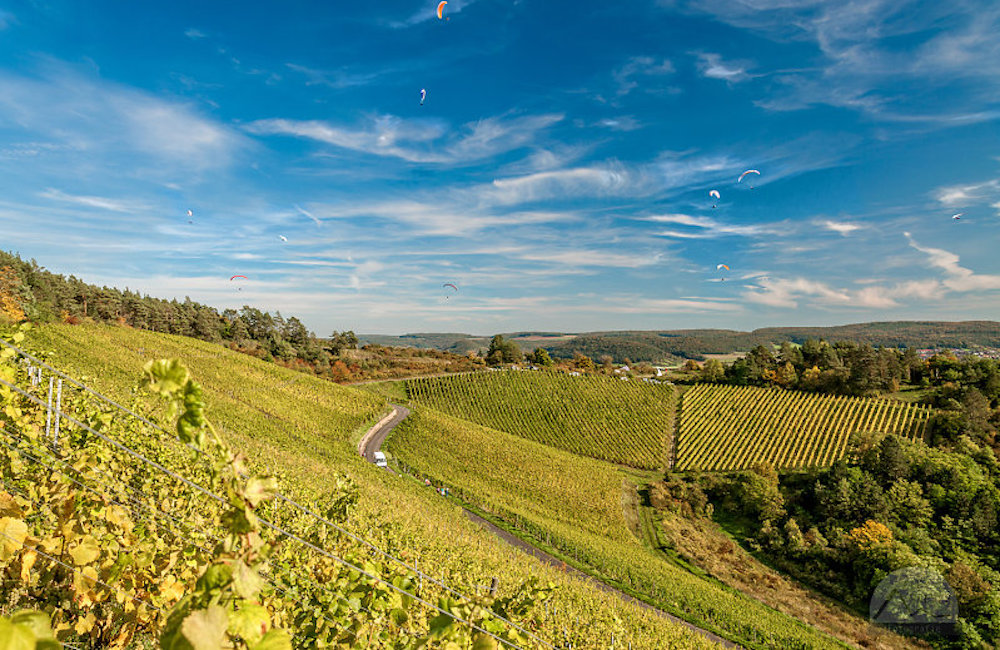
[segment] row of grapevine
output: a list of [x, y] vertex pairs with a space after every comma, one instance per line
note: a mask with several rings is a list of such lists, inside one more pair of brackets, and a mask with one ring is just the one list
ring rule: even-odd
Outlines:
[[446, 377], [413, 379], [406, 382], [409, 398], [415, 402], [476, 423], [582, 455], [640, 468], [659, 469], [666, 465], [675, 408], [673, 387], [634, 380], [625, 381], [599, 376], [573, 376], [548, 372], [504, 371]]
[[[137, 396], [132, 390], [145, 359], [181, 356], [202, 384], [212, 419], [232, 446], [246, 451], [251, 468], [272, 470], [281, 478], [282, 491], [302, 502], [313, 502], [324, 515], [343, 506], [345, 491], [358, 497], [342, 527], [407, 560], [422, 571], [467, 594], [483, 593], [493, 576], [501, 577], [497, 599], [505, 599], [531, 631], [564, 647], [567, 641], [577, 648], [631, 647], [635, 648], [708, 647], [701, 638], [652, 613], [524, 556], [465, 519], [453, 506], [430, 490], [376, 470], [357, 456], [355, 435], [381, 417], [384, 399], [260, 361], [205, 342], [112, 326], [47, 326], [31, 333], [34, 348], [48, 350], [50, 361], [77, 376], [86, 375], [88, 384], [130, 407]], [[339, 608], [344, 602], [315, 604], [307, 590], [314, 581], [335, 583], [337, 577], [325, 567], [292, 591], [316, 606], [304, 619], [325, 626], [329, 607]], [[175, 516], [188, 511], [185, 498], [174, 490], [159, 489], [149, 494], [153, 502]], [[380, 620], [365, 629], [373, 634], [370, 647], [397, 647], [384, 638], [396, 629], [386, 618], [392, 610], [383, 610]], [[293, 544], [276, 555], [274, 564], [309, 567]], [[157, 460], [167, 452], [157, 440], [134, 435], [130, 439]], [[383, 576], [407, 577], [433, 602], [439, 602], [429, 582], [382, 571], [382, 562], [374, 563]], [[287, 524], [311, 541], [319, 533], [309, 517]], [[543, 605], [530, 593], [550, 583], [557, 586]], [[172, 591], [190, 585], [191, 573], [177, 574]], [[351, 555], [355, 546], [344, 541], [337, 549]], [[368, 563], [374, 558], [358, 553], [358, 561]], [[408, 614], [423, 621], [422, 614]]]
[[851, 434], [863, 431], [894, 433], [910, 438], [921, 438], [925, 435], [930, 408], [885, 399], [821, 395], [771, 388], [701, 384], [686, 392], [681, 401], [677, 436], [676, 469], [718, 471], [743, 469], [762, 462], [781, 468], [789, 468], [830, 465], [844, 454]]
[[753, 599], [696, 576], [669, 562], [630, 533], [622, 508], [623, 472], [610, 464], [576, 455], [418, 406], [393, 433], [387, 444], [394, 457], [438, 484], [448, 485], [455, 495], [498, 518], [577, 565], [610, 582], [632, 592], [660, 608], [736, 642], [746, 648], [841, 648], [839, 642]]

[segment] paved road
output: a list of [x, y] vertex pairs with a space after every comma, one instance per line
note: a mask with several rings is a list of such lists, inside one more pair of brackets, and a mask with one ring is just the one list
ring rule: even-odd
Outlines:
[[374, 453], [380, 450], [384, 441], [391, 431], [410, 414], [410, 409], [399, 405], [390, 404], [393, 410], [389, 414], [373, 427], [364, 435], [359, 443], [359, 452], [368, 462], [375, 463]]
[[[623, 592], [571, 566], [472, 512], [463, 508], [466, 517], [489, 531], [507, 543], [540, 560], [545, 563], [575, 575], [589, 582], [600, 590], [615, 594], [624, 600], [633, 602], [697, 633], [712, 641], [729, 648], [741, 648], [737, 644], [654, 607]], [[374, 426], [364, 435], [359, 444], [359, 452], [370, 462], [374, 463], [374, 452], [379, 450], [384, 441], [391, 431], [410, 414], [409, 409], [392, 403], [393, 411]], [[387, 466], [386, 471], [393, 472]]]

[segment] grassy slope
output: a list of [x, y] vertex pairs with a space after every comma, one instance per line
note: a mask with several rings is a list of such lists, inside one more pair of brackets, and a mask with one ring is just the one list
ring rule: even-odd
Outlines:
[[[542, 633], [558, 639], [568, 627], [575, 648], [605, 648], [612, 632], [620, 643], [639, 648], [697, 648], [710, 646], [700, 637], [634, 605], [628, 604], [548, 567], [508, 547], [466, 520], [456, 507], [413, 482], [378, 471], [357, 456], [353, 443], [357, 436], [383, 413], [385, 399], [273, 365], [196, 340], [111, 326], [78, 326], [50, 325], [32, 332], [30, 339], [36, 349], [49, 350], [51, 363], [120, 401], [131, 399], [130, 389], [139, 379], [143, 363], [150, 358], [175, 357], [182, 359], [205, 389], [211, 417], [234, 446], [244, 450], [255, 463], [269, 465], [285, 477], [289, 493], [313, 497], [333, 488], [340, 473], [346, 473], [359, 484], [362, 497], [350, 526], [377, 544], [417, 559], [421, 569], [468, 593], [495, 576], [501, 576], [500, 593], [534, 576], [560, 585]], [[578, 627], [569, 622], [583, 619], [586, 623]]]
[[843, 455], [850, 434], [859, 431], [891, 431], [913, 438], [923, 434], [929, 412], [926, 408], [883, 399], [821, 395], [778, 389], [700, 384], [686, 392], [682, 398], [677, 436], [677, 469], [721, 471], [745, 468], [763, 460], [778, 468], [789, 468], [830, 464]]
[[582, 457], [441, 414], [426, 408], [420, 408], [392, 434], [390, 446], [397, 458], [454, 488], [455, 492], [555, 548], [571, 561], [582, 560], [600, 575], [646, 597], [659, 606], [750, 647], [841, 647], [835, 640], [753, 600], [693, 576], [656, 554], [630, 533], [622, 510], [626, 476], [610, 464]]
[[600, 376], [573, 376], [549, 372], [527, 371], [505, 371], [449, 377], [410, 380], [406, 382], [409, 395], [414, 402], [476, 423], [582, 455], [643, 468], [656, 469], [665, 467], [675, 411], [674, 392], [671, 386], [653, 385], [634, 379], [626, 381]]

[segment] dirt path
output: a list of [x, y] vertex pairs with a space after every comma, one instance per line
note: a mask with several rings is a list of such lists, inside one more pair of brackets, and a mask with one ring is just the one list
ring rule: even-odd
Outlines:
[[[695, 632], [720, 645], [730, 648], [740, 648], [741, 646], [637, 599], [571, 566], [476, 514], [464, 508], [462, 509], [466, 517], [509, 544], [547, 564], [573, 574], [590, 583], [600, 590], [615, 594], [622, 599], [637, 604]], [[359, 443], [359, 453], [374, 464], [374, 453], [379, 450], [389, 433], [410, 414], [410, 410], [400, 405], [390, 404], [394, 409], [365, 434]], [[387, 466], [386, 471], [393, 472]]]

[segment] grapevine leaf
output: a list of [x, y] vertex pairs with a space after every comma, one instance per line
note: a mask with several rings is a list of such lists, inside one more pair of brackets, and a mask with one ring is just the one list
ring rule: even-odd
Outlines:
[[270, 626], [270, 618], [265, 607], [258, 605], [244, 605], [238, 610], [229, 614], [228, 630], [231, 635], [240, 637], [250, 645], [260, 642]]
[[25, 611], [16, 612], [10, 619], [13, 624], [29, 628], [37, 639], [54, 639], [51, 629], [49, 618], [45, 613], [36, 611]]
[[232, 567], [224, 563], [215, 563], [207, 568], [197, 583], [197, 589], [201, 591], [208, 591], [221, 589], [229, 585], [232, 580]]
[[240, 560], [234, 562], [232, 573], [233, 588], [237, 595], [248, 600], [254, 598], [263, 586], [265, 581], [257, 574], [257, 572]]
[[244, 495], [247, 500], [252, 506], [257, 507], [261, 502], [270, 499], [278, 490], [277, 481], [274, 477], [255, 477], [250, 479], [247, 483]]
[[202, 610], [197, 610], [188, 615], [181, 625], [180, 631], [184, 638], [190, 645], [193, 650], [219, 650], [225, 640], [228, 623], [228, 617], [224, 608], [214, 604]]
[[0, 492], [0, 516], [7, 516], [18, 517], [22, 516], [23, 511], [12, 496], [5, 492]]
[[250, 650], [292, 650], [291, 638], [286, 630], [280, 629], [272, 629], [262, 638], [260, 642], [250, 647]]
[[13, 557], [22, 547], [27, 536], [28, 530], [26, 525], [22, 520], [10, 517], [0, 518], [0, 561], [6, 561]]
[[0, 648], [7, 650], [35, 650], [35, 636], [29, 627], [14, 624], [0, 617]]
[[472, 650], [496, 650], [498, 647], [496, 640], [490, 636], [479, 632], [475, 637], [472, 647]]
[[96, 539], [89, 535], [85, 535], [78, 545], [69, 551], [69, 553], [77, 566], [83, 566], [96, 560], [100, 555], [100, 548]]
[[144, 367], [144, 371], [147, 375], [145, 381], [150, 390], [168, 398], [176, 394], [188, 380], [188, 370], [177, 360], [158, 359], [149, 361]]
[[400, 608], [395, 608], [390, 611], [390, 616], [394, 624], [398, 626], [402, 626], [406, 623], [409, 618], [407, 612]]

